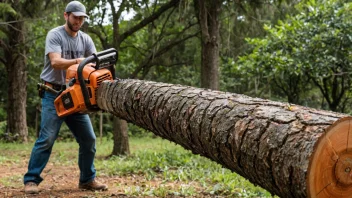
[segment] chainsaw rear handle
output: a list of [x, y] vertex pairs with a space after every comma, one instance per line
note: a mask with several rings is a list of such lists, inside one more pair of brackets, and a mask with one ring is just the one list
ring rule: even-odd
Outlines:
[[[81, 62], [80, 63], [77, 70], [78, 79], [84, 99], [85, 104], [88, 110], [92, 107], [89, 97], [89, 93], [87, 88], [85, 85], [85, 80], [83, 77], [83, 69], [88, 63], [92, 63], [95, 62], [96, 64], [96, 69], [99, 69], [101, 63], [105, 61], [110, 59], [115, 56], [117, 61], [117, 58], [118, 54], [116, 49], [112, 48], [106, 50], [96, 53], [95, 53], [90, 56], [86, 58]], [[115, 77], [115, 70], [114, 65], [112, 68], [113, 72], [112, 70], [113, 80]]]

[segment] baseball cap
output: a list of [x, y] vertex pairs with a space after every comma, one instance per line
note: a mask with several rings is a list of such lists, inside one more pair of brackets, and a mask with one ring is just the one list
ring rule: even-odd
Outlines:
[[88, 15], [86, 13], [86, 9], [85, 7], [81, 2], [77, 1], [71, 1], [71, 2], [67, 4], [65, 11], [66, 12], [70, 12], [74, 14], [76, 16], [81, 16], [88, 17]]

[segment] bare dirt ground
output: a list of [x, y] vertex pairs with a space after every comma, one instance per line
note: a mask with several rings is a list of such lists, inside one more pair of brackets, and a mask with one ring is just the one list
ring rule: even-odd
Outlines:
[[[177, 181], [167, 181], [162, 177], [162, 173], [156, 173], [156, 176], [151, 179], [142, 174], [112, 175], [108, 175], [102, 170], [97, 170], [97, 181], [107, 184], [109, 189], [106, 191], [87, 191], [78, 189], [79, 173], [79, 169], [75, 157], [70, 158], [69, 155], [60, 159], [58, 152], [53, 151], [51, 158], [40, 176], [44, 179], [39, 186], [40, 194], [30, 195], [24, 193], [23, 177], [27, 170], [30, 150], [12, 152], [12, 150], [5, 147], [5, 150], [0, 150], [0, 161], [14, 155], [14, 160], [6, 160], [0, 163], [0, 198], [32, 198], [36, 197], [41, 198], [74, 198], [78, 197], [83, 198], [122, 197], [186, 197], [181, 195], [179, 196], [174, 195], [185, 187], [190, 187], [194, 190], [191, 197], [215, 197], [209, 193], [205, 193], [205, 189], [198, 182], [192, 181], [185, 182]], [[96, 160], [101, 160], [106, 158], [106, 156], [96, 156]], [[145, 194], [151, 194], [151, 196], [146, 196]]]
[[117, 197], [127, 197], [124, 193], [123, 186], [128, 186], [129, 183], [136, 182], [137, 178], [133, 177], [129, 178], [127, 177], [123, 178], [119, 177], [100, 177], [97, 179], [101, 182], [106, 183], [109, 187], [109, 191], [99, 191], [95, 192], [91, 191], [83, 191], [78, 188], [78, 178], [79, 172], [78, 167], [72, 166], [59, 166], [51, 164], [48, 164], [42, 174], [44, 181], [39, 185], [40, 193], [35, 195], [28, 195], [24, 193], [24, 187], [22, 183], [23, 178], [22, 178], [27, 169], [25, 165], [21, 163], [22, 164], [14, 164], [10, 166], [4, 166], [0, 167], [0, 180], [6, 179], [7, 183], [4, 185], [0, 183], [0, 197], [14, 197], [18, 198], [27, 197], [55, 197], [59, 198], [60, 197], [64, 198], [69, 197]]
[[[19, 163], [6, 165], [7, 166], [0, 166], [0, 198], [43, 198], [74, 198], [78, 197], [83, 198], [119, 197], [150, 197], [148, 196], [139, 195], [133, 196], [124, 194], [126, 187], [137, 185], [155, 187], [159, 186], [160, 184], [176, 187], [182, 184], [178, 183], [173, 183], [165, 184], [165, 182], [156, 179], [154, 180], [146, 181], [144, 177], [136, 175], [122, 176], [101, 176], [97, 177], [97, 180], [106, 184], [109, 186], [109, 190], [105, 191], [85, 191], [78, 189], [78, 180], [79, 170], [76, 165], [69, 166], [65, 166], [49, 163], [44, 170], [41, 176], [45, 179], [43, 181], [39, 186], [40, 194], [30, 195], [24, 193], [23, 176], [27, 170], [27, 162], [25, 161]], [[202, 193], [201, 193], [194, 197], [213, 197]], [[169, 196], [162, 196], [165, 197], [179, 197], [171, 195]], [[197, 191], [201, 191], [203, 190], [198, 188]]]

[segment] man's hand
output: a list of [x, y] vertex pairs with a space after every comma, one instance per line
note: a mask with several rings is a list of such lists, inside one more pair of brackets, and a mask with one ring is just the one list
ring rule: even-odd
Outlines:
[[[78, 64], [82, 62], [85, 58], [78, 58], [76, 59]], [[88, 66], [95, 67], [96, 64], [94, 63], [89, 63], [85, 65]]]
[[[61, 69], [65, 70], [72, 65], [81, 63], [85, 58], [69, 59], [65, 59], [60, 57], [62, 56], [58, 53], [49, 53], [48, 55], [51, 62], [52, 67], [56, 69]], [[93, 63], [88, 63], [87, 66], [91, 66], [93, 67], [96, 65]]]
[[78, 64], [82, 62], [85, 58], [77, 58], [76, 60]]

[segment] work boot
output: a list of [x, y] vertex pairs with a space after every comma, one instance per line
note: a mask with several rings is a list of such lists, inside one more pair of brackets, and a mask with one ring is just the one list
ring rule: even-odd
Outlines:
[[24, 190], [26, 194], [35, 194], [39, 193], [38, 185], [36, 183], [32, 182], [28, 182], [25, 184], [25, 188]]
[[103, 191], [108, 189], [107, 185], [101, 183], [95, 180], [92, 181], [88, 183], [82, 184], [80, 183], [79, 185], [79, 189], [89, 190], [94, 191], [99, 190], [103, 190]]

